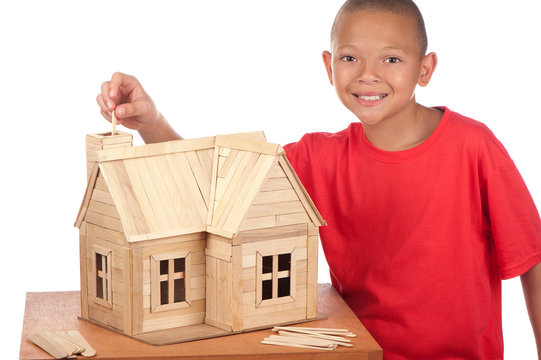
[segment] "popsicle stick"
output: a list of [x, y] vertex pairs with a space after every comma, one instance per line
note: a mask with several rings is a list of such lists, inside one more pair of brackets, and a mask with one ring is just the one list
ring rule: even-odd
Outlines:
[[82, 356], [87, 357], [91, 357], [96, 355], [96, 351], [90, 345], [78, 330], [70, 330], [66, 333], [75, 340], [76, 340], [78, 344], [84, 348], [84, 350], [81, 354]]
[[96, 351], [93, 349], [79, 332], [75, 330], [50, 332], [52, 331], [38, 331], [28, 336], [27, 340], [38, 346], [47, 352], [56, 359], [71, 358], [78, 358], [74, 355], [80, 354], [86, 357], [91, 357], [96, 355]]
[[53, 339], [46, 335], [44, 331], [40, 331], [29, 335], [26, 339], [31, 342], [38, 346], [44, 350], [56, 359], [61, 359], [65, 358], [71, 354], [64, 350], [62, 346]]
[[308, 337], [298, 336], [287, 336], [271, 335], [263, 340], [293, 343], [304, 345], [324, 347], [335, 347], [335, 343], [331, 341], [320, 339]]
[[[343, 337], [322, 334], [315, 332], [300, 330], [302, 331], [295, 331], [294, 333], [304, 334], [309, 335], [320, 338], [330, 340], [345, 342], [351, 342], [351, 340], [343, 338]], [[284, 331], [285, 330], [280, 330], [279, 333]]]
[[305, 334], [283, 331], [279, 331], [279, 334], [283, 336], [284, 337], [301, 338], [305, 338], [307, 337], [316, 339], [320, 339], [334, 343], [340, 346], [349, 347], [353, 347], [353, 344], [350, 343], [350, 340], [344, 338], [340, 338], [332, 336], [321, 335], [315, 334]]
[[317, 332], [322, 334], [337, 335], [348, 337], [356, 337], [356, 334], [352, 333], [347, 329], [342, 329], [322, 328], [300, 327], [294, 326], [296, 327], [275, 327], [274, 326], [273, 331], [283, 330], [290, 331], [310, 331]]
[[111, 136], [114, 136], [116, 132], [116, 128], [117, 120], [115, 114], [115, 110], [113, 110], [112, 113], [112, 119], [111, 124], [112, 122], [112, 127]]
[[292, 329], [305, 330], [321, 332], [332, 332], [349, 333], [349, 329], [344, 329], [324, 328], [304, 327], [294, 326], [285, 326], [281, 327], [279, 326], [275, 326], [274, 329], [288, 330]]
[[61, 345], [64, 350], [68, 352], [68, 356], [70, 356], [79, 353], [84, 350], [77, 344], [73, 342], [71, 338], [64, 332], [48, 332], [45, 334]]
[[272, 341], [268, 341], [264, 340], [260, 343], [274, 345], [286, 346], [312, 349], [323, 350], [327, 350], [331, 351], [335, 349], [334, 348], [322, 347], [303, 345], [283, 342]]

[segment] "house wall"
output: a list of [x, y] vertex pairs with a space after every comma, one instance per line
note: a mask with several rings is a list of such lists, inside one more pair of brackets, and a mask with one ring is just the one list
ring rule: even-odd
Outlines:
[[206, 257], [206, 288], [207, 298], [205, 323], [229, 331], [233, 331], [233, 311], [232, 307], [233, 283], [233, 261], [232, 263], [233, 249], [231, 239], [225, 238], [217, 235], [209, 234], [207, 238], [207, 243], [205, 251]]
[[[133, 333], [135, 334], [184, 326], [203, 323], [205, 315], [205, 256], [204, 252], [206, 241], [206, 233], [198, 233], [174, 237], [164, 239], [147, 241], [130, 244], [132, 249], [133, 265]], [[183, 256], [189, 253], [190, 259], [190, 264], [186, 266], [186, 272], [190, 279], [190, 285], [187, 291], [187, 304], [182, 305], [183, 307], [170, 310], [154, 310], [152, 298], [159, 296], [159, 287], [152, 287], [152, 260], [170, 256], [175, 257], [179, 254]]]
[[88, 268], [87, 250], [86, 231], [86, 225], [84, 222], [79, 229], [79, 244], [80, 256], [79, 260], [80, 262], [80, 283], [81, 317], [84, 319], [88, 319], [88, 274], [87, 276]]
[[[85, 223], [86, 234], [81, 242], [81, 251], [82, 259], [86, 259], [83, 267], [86, 273], [86, 284], [82, 284], [82, 291], [85, 291], [87, 297], [86, 304], [82, 304], [86, 310], [82, 312], [83, 317], [99, 322], [129, 334], [131, 333], [131, 315], [130, 270], [130, 263], [129, 248], [115, 243], [119, 235], [108, 229], [89, 223]], [[106, 286], [110, 288], [110, 297], [106, 300], [97, 297], [96, 259], [96, 253], [108, 254], [109, 259], [107, 272], [111, 274]], [[106, 238], [115, 240], [111, 242]]]
[[[281, 161], [271, 170], [255, 198], [240, 226], [240, 231], [233, 244], [241, 244], [242, 262], [242, 276], [243, 328], [250, 328], [264, 326], [276, 323], [294, 321], [317, 317], [317, 261], [318, 227], [313, 225], [307, 212], [305, 199], [300, 198], [291, 181], [296, 181], [287, 176], [283, 166], [287, 165]], [[262, 301], [260, 296], [262, 283], [261, 273], [259, 261], [265, 256], [291, 253], [291, 296]]]
[[[307, 224], [297, 224], [287, 226], [246, 231], [238, 235], [242, 238], [242, 299], [243, 327], [247, 329], [288, 322], [307, 319], [307, 299], [308, 265], [307, 253], [308, 239], [308, 231]], [[262, 267], [258, 260], [258, 256], [292, 253], [290, 278], [293, 285], [290, 296], [277, 298], [263, 301], [258, 293], [262, 291], [261, 279], [258, 279], [258, 267]]]
[[305, 223], [311, 223], [310, 219], [302, 202], [282, 167], [281, 163], [277, 163], [269, 173], [266, 180], [263, 183], [239, 227], [239, 231], [251, 230], [271, 227]]
[[[82, 302], [81, 300], [82, 317], [100, 322], [131, 335], [131, 309], [130, 268], [130, 259], [128, 247], [119, 217], [106, 184], [102, 175], [98, 174], [84, 220], [80, 230], [81, 282]], [[106, 285], [110, 292], [110, 298], [106, 300], [97, 297], [96, 268], [96, 252], [105, 254], [109, 254], [109, 278]]]
[[126, 247], [128, 246], [118, 211], [117, 211], [113, 200], [101, 171], [98, 174], [84, 220], [89, 225], [88, 228], [98, 237]]

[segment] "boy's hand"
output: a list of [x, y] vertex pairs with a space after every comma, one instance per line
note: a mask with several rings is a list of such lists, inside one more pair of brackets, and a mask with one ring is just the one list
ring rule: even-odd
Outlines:
[[97, 102], [100, 107], [102, 116], [110, 122], [112, 117], [111, 111], [115, 110], [115, 115], [117, 119], [117, 123], [121, 124], [128, 128], [138, 131], [145, 143], [152, 143], [182, 139], [157, 109], [151, 98], [145, 91], [137, 79], [133, 76], [115, 72], [110, 81], [104, 82], [101, 87], [101, 92], [97, 97]]
[[145, 91], [137, 79], [133, 76], [117, 72], [115, 72], [110, 81], [104, 82], [101, 86], [101, 92], [97, 97], [97, 102], [100, 107], [102, 116], [111, 123], [111, 112], [115, 109], [115, 115], [118, 123], [123, 125], [128, 128], [140, 131], [147, 126], [153, 127], [158, 122], [161, 116], [151, 98]]

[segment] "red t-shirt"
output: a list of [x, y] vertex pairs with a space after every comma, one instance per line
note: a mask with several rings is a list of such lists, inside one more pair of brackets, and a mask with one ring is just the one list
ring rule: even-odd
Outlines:
[[382, 347], [386, 360], [487, 359], [503, 359], [503, 347], [501, 316], [501, 280], [521, 275], [541, 260], [541, 223], [538, 212], [520, 175], [505, 149], [485, 125], [444, 108], [444, 114], [434, 133], [421, 145], [405, 151], [389, 152], [376, 148], [366, 139], [361, 123], [354, 123], [340, 133], [308, 133], [299, 142], [287, 145], [285, 149], [288, 157], [328, 225], [321, 228], [320, 236], [331, 274], [332, 283]]

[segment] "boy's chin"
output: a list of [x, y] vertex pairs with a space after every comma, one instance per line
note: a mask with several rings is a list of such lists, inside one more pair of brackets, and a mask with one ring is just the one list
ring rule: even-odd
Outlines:
[[383, 118], [381, 114], [377, 114], [374, 112], [364, 112], [362, 113], [355, 113], [355, 114], [357, 118], [363, 125], [364, 126], [371, 126], [376, 125], [381, 122]]
[[381, 119], [375, 119], [369, 118], [363, 117], [365, 118], [358, 118], [362, 125], [366, 127], [367, 126], [374, 126], [380, 123], [381, 121]]

